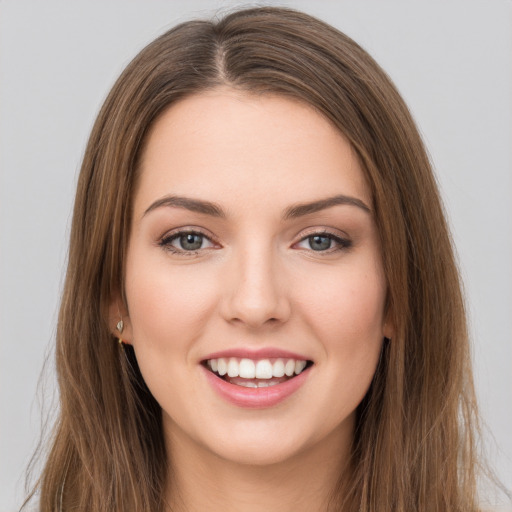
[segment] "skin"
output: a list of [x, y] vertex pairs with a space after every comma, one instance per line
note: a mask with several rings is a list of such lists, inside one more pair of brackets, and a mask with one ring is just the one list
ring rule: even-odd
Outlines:
[[[187, 98], [169, 108], [152, 127], [141, 161], [141, 177], [134, 199], [133, 219], [125, 269], [127, 309], [123, 311], [125, 341], [133, 344], [143, 377], [163, 411], [163, 428], [173, 476], [166, 496], [173, 509], [191, 511], [324, 510], [330, 493], [346, 463], [354, 428], [355, 410], [371, 384], [384, 337], [393, 334], [384, 314], [386, 283], [382, 267], [378, 237], [371, 211], [353, 204], [340, 204], [298, 217], [283, 218], [284, 212], [298, 204], [316, 201], [341, 194], [355, 198], [371, 210], [371, 198], [360, 165], [348, 141], [327, 120], [307, 105], [283, 97], [251, 95], [223, 88]], [[273, 347], [301, 354], [315, 362], [303, 386], [283, 402], [270, 408], [251, 410], [228, 403], [211, 388], [200, 364], [209, 354], [234, 347], [256, 348]], [[169, 194], [216, 203], [225, 213], [224, 218], [157, 203]], [[201, 249], [185, 252], [178, 238], [170, 238], [184, 228], [205, 234]], [[327, 250], [312, 250], [310, 235], [319, 233]], [[331, 235], [350, 242], [328, 241]], [[118, 303], [111, 307], [117, 319]]]

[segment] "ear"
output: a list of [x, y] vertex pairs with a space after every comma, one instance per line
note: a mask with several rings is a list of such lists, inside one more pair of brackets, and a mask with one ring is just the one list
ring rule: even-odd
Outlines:
[[119, 339], [126, 344], [132, 344], [133, 334], [129, 313], [126, 306], [121, 298], [120, 294], [115, 294], [112, 299], [109, 306], [109, 327], [111, 332], [114, 337]]
[[383, 326], [383, 336], [389, 340], [392, 340], [394, 336], [395, 332], [394, 326], [390, 325], [386, 322]]
[[382, 328], [383, 336], [391, 341], [395, 335], [395, 324], [393, 311], [392, 307], [388, 305], [385, 312], [383, 324]]

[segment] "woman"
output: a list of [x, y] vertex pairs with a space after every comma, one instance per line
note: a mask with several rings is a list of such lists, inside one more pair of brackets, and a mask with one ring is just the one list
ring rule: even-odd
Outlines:
[[91, 134], [80, 175], [74, 213], [68, 269], [57, 334], [57, 363], [62, 406], [51, 450], [39, 484], [41, 510], [272, 510], [449, 511], [476, 510], [474, 437], [477, 423], [462, 296], [448, 231], [427, 156], [407, 108], [384, 72], [357, 44], [325, 23], [291, 10], [264, 8], [236, 12], [217, 22], [189, 22], [172, 29], [145, 48], [124, 71], [105, 102]]

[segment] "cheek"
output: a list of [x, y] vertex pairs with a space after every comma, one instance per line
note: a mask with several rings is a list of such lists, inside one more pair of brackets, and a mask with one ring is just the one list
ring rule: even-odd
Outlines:
[[192, 401], [195, 391], [186, 386], [188, 373], [195, 363], [193, 356], [195, 343], [201, 338], [207, 327], [208, 320], [211, 316], [211, 307], [217, 303], [214, 297], [216, 287], [197, 272], [191, 272], [192, 266], [176, 267], [171, 266], [164, 255], [152, 258], [146, 254], [138, 255], [133, 251], [127, 262], [125, 286], [132, 332], [132, 343], [140, 370], [147, 385], [158, 403], [166, 410], [180, 411], [183, 406], [182, 397], [185, 393]]
[[341, 273], [334, 279], [322, 281], [322, 285], [317, 285], [303, 304], [303, 311], [308, 311], [308, 322], [321, 342], [324, 355], [318, 368], [323, 393], [310, 397], [311, 401], [317, 401], [319, 409], [329, 410], [327, 424], [333, 426], [351, 416], [365, 395], [371, 383], [379, 360], [383, 338], [383, 315], [386, 293], [386, 285], [379, 268], [370, 267], [371, 271], [353, 269], [346, 273]]
[[325, 357], [329, 385], [334, 386], [332, 390], [335, 394], [342, 388], [348, 401], [354, 400], [354, 406], [363, 397], [373, 377], [380, 353], [383, 339], [384, 309], [386, 294], [386, 283], [381, 267], [372, 257], [360, 265], [348, 265], [337, 272], [330, 273], [329, 279], [319, 279], [304, 284], [308, 292], [303, 294], [302, 312], [310, 327], [321, 342]]
[[352, 266], [342, 269], [338, 272], [331, 272], [323, 278], [317, 276], [304, 282], [299, 292], [302, 310], [316, 330], [322, 332], [324, 339], [333, 341], [336, 346], [352, 340], [371, 340], [375, 339], [379, 341], [383, 338], [383, 316], [386, 293], [386, 283], [379, 265], [373, 263], [359, 268]]
[[133, 331], [133, 344], [136, 349], [142, 345], [158, 347], [162, 350], [172, 351], [184, 346], [198, 337], [204, 328], [211, 308], [215, 301], [213, 297], [215, 289], [208, 280], [201, 276], [189, 271], [190, 267], [177, 268], [168, 264], [164, 258], [157, 258], [153, 261], [146, 259], [143, 264], [138, 263], [136, 256], [128, 260], [126, 286], [130, 319]]

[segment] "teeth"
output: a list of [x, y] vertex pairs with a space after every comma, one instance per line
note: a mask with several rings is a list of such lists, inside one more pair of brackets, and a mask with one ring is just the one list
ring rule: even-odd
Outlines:
[[238, 377], [239, 375], [239, 365], [237, 360], [233, 358], [230, 358], [227, 367], [227, 373], [229, 377]]
[[285, 365], [282, 359], [277, 359], [273, 365], [272, 370], [272, 375], [275, 377], [280, 377], [284, 376], [285, 372]]
[[226, 359], [222, 358], [221, 358], [217, 360], [218, 370], [219, 375], [224, 376], [227, 372], [227, 364]]
[[271, 379], [272, 377], [272, 365], [270, 361], [268, 360], [261, 360], [256, 363], [256, 378], [261, 379]]
[[253, 382], [248, 382], [244, 383], [237, 384], [243, 387], [254, 388], [258, 388], [258, 384], [257, 384]]
[[307, 364], [306, 361], [301, 360], [297, 360], [295, 364], [295, 372], [297, 375], [301, 373]]
[[[279, 358], [272, 361], [268, 359], [256, 360], [245, 358], [240, 359], [234, 357], [230, 358], [221, 358], [208, 360], [207, 365], [212, 371], [222, 376], [226, 375], [231, 378], [238, 377], [246, 379], [261, 379], [268, 380], [274, 377], [279, 378], [285, 376], [292, 377], [294, 374], [299, 375], [307, 365], [307, 361], [303, 360], [285, 359]], [[252, 386], [253, 383], [243, 383], [249, 387], [261, 387], [274, 384], [270, 383], [261, 382]]]
[[258, 385], [259, 388], [264, 387], [270, 387], [277, 384], [277, 382], [267, 381], [261, 381], [263, 382], [259, 382]]
[[252, 379], [250, 378], [255, 378], [256, 374], [256, 368], [255, 364], [252, 360], [248, 359], [243, 359], [240, 361], [239, 368], [239, 376], [243, 378]]
[[[293, 375], [295, 371], [295, 361], [291, 359], [287, 361], [285, 367], [285, 374], [289, 377]], [[213, 368], [213, 363], [212, 365], [212, 370]]]
[[242, 382], [238, 382], [237, 385], [244, 387], [253, 388], [260, 388], [273, 386], [278, 384], [278, 382], [266, 381], [261, 381], [257, 383], [253, 382], [245, 382], [247, 383]]

